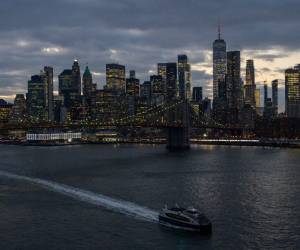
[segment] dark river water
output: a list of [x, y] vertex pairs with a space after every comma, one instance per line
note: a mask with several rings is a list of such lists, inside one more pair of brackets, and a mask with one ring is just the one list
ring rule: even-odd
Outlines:
[[[193, 147], [189, 152], [169, 153], [164, 146], [112, 145], [95, 145], [52, 147], [28, 147], [0, 145], [0, 249], [68, 249], [72, 250], [81, 249], [300, 249], [300, 150], [247, 147], [221, 147], [205, 146]], [[157, 224], [157, 212], [166, 204], [172, 205], [176, 203], [183, 206], [193, 206], [204, 212], [213, 223], [213, 234], [209, 237], [180, 231]]]

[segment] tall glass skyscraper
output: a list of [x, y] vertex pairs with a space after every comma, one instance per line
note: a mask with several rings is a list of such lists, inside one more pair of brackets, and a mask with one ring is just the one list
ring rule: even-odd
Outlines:
[[166, 97], [167, 89], [166, 85], [167, 77], [167, 67], [166, 63], [158, 63], [157, 68], [157, 75], [161, 77], [161, 88], [163, 91], [163, 93]]
[[249, 104], [254, 108], [256, 107], [255, 92], [256, 88], [255, 81], [255, 74], [254, 61], [252, 60], [247, 60], [246, 65], [246, 83], [244, 87], [245, 93], [245, 103], [248, 104]]
[[272, 102], [274, 111], [274, 115], [277, 116], [278, 114], [278, 85], [279, 81], [277, 79], [272, 81]]
[[167, 99], [169, 100], [173, 99], [177, 97], [178, 90], [177, 89], [177, 63], [168, 63], [166, 64], [167, 74], [166, 81], [167, 95]]
[[288, 117], [300, 117], [300, 66], [293, 68], [285, 70], [285, 89], [286, 109], [286, 113]]
[[218, 85], [220, 81], [224, 81], [227, 70], [227, 60], [226, 47], [226, 43], [221, 37], [220, 27], [219, 26], [218, 33], [218, 39], [214, 41], [213, 46], [213, 97], [214, 101], [218, 96]]
[[185, 55], [178, 55], [178, 70], [179, 90], [179, 97], [182, 99], [191, 99], [191, 68], [189, 63], [188, 62], [188, 57]]
[[31, 121], [37, 121], [48, 120], [48, 116], [45, 107], [46, 109], [46, 100], [45, 96], [46, 90], [46, 81], [44, 73], [39, 75], [35, 75], [31, 76], [31, 78], [28, 82], [28, 91], [26, 99], [27, 100], [28, 110], [29, 117]]
[[164, 86], [165, 90], [166, 98], [169, 100], [173, 99], [177, 97], [177, 63], [159, 63], [158, 66], [158, 75], [160, 75], [162, 79], [162, 85]]

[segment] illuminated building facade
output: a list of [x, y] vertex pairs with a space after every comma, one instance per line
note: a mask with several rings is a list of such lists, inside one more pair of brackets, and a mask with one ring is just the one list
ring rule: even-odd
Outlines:
[[178, 55], [178, 70], [179, 96], [182, 99], [186, 99], [190, 100], [191, 98], [191, 66], [188, 62], [188, 57], [185, 55]]
[[12, 108], [12, 112], [10, 121], [14, 123], [23, 122], [26, 120], [26, 102], [25, 98], [23, 94], [17, 94], [15, 98], [14, 103]]
[[117, 64], [107, 64], [106, 67], [106, 84], [108, 89], [114, 90], [125, 93], [125, 66]]
[[298, 67], [294, 67], [296, 68], [291, 68], [286, 70], [285, 73], [285, 91], [286, 111], [286, 115], [289, 117], [300, 117], [300, 68]]
[[35, 75], [31, 76], [31, 80], [28, 81], [28, 91], [26, 101], [27, 99], [27, 108], [29, 117], [31, 121], [36, 122], [42, 121], [44, 120], [48, 120], [48, 117], [46, 109], [46, 86], [47, 88], [46, 81], [44, 73], [39, 75]]
[[137, 79], [136, 80], [135, 71], [131, 70], [130, 73], [130, 77], [126, 79], [126, 95], [128, 96], [139, 97], [140, 93], [140, 81], [141, 80]]
[[74, 133], [68, 132], [70, 133], [54, 133], [34, 134], [30, 133], [26, 134], [26, 137], [27, 141], [31, 142], [38, 141], [66, 141], [70, 142], [74, 140], [78, 140], [82, 138], [82, 133], [78, 132], [79, 133]]
[[[157, 74], [161, 79], [160, 87], [159, 87], [160, 89], [160, 93], [162, 90], [163, 95], [166, 95], [167, 89], [166, 91], [167, 74], [167, 67], [166, 63], [158, 63], [157, 68]], [[151, 77], [150, 80], [151, 82]], [[154, 89], [154, 86], [153, 87]]]
[[125, 107], [126, 105], [124, 104], [125, 100], [120, 96], [118, 91], [116, 91], [105, 88], [106, 89], [97, 90], [96, 93], [96, 119], [100, 121], [106, 121], [104, 122], [114, 121], [114, 120], [119, 118], [120, 117], [125, 117], [126, 115]]
[[150, 81], [152, 90], [152, 94], [157, 95], [164, 95], [164, 90], [163, 79], [161, 75], [154, 75], [150, 76]]
[[6, 103], [5, 101], [1, 101], [0, 104], [0, 123], [7, 123], [9, 121], [11, 114], [13, 105], [11, 104]]
[[255, 98], [256, 108], [262, 107], [261, 106], [261, 91], [258, 87], [256, 90], [255, 88]]
[[158, 66], [158, 75], [160, 75], [162, 79], [162, 87], [164, 90], [164, 94], [167, 100], [171, 100], [176, 98], [178, 96], [177, 93], [178, 92], [177, 85], [177, 63], [159, 63]]

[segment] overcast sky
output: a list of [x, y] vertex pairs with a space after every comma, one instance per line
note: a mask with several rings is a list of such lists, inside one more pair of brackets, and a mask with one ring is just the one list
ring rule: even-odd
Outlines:
[[[55, 86], [57, 90], [57, 75], [65, 68], [70, 68], [74, 58], [79, 59], [83, 71], [87, 62], [94, 75], [94, 81], [98, 83], [99, 88], [105, 84], [105, 64], [113, 62], [125, 64], [127, 72], [131, 69], [135, 69], [138, 77], [143, 81], [156, 72], [156, 63], [161, 62], [169, 62], [176, 61], [177, 54], [186, 53], [189, 57], [192, 67], [193, 86], [204, 86], [205, 95], [211, 96], [212, 82], [212, 42], [217, 36], [217, 26], [220, 19], [222, 26], [222, 36], [227, 41], [228, 50], [242, 50], [242, 67], [245, 67], [246, 59], [255, 59], [257, 82], [270, 81], [277, 78], [284, 80], [284, 69], [291, 67], [300, 62], [300, 20], [299, 16], [300, 0], [222, 0], [218, 1], [206, 0], [55, 0], [48, 1], [36, 0], [2, 0], [0, 4], [0, 97], [11, 101], [16, 93], [25, 93], [30, 75], [38, 73], [46, 65], [53, 66], [55, 71]], [[281, 85], [280, 96], [280, 103], [283, 104], [283, 85]]]

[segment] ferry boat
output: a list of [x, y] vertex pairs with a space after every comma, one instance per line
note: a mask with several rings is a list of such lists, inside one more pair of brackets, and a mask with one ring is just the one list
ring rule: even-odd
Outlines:
[[170, 225], [175, 226], [175, 227], [180, 229], [198, 232], [202, 234], [210, 234], [212, 231], [212, 225], [210, 221], [204, 214], [200, 213], [197, 209], [190, 207], [186, 209], [176, 206], [178, 207], [169, 208], [166, 206], [167, 207], [163, 208], [159, 215], [159, 222], [162, 224]]

